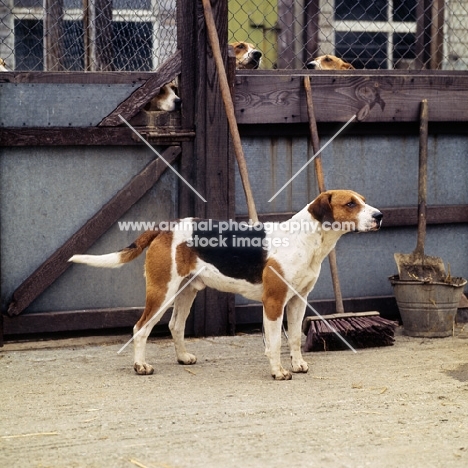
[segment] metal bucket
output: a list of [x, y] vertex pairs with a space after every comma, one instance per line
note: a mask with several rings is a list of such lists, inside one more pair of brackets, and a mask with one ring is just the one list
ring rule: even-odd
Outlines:
[[454, 321], [462, 293], [467, 280], [463, 278], [452, 278], [450, 282], [444, 283], [427, 283], [416, 281], [406, 281], [400, 280], [398, 274], [389, 278], [392, 285], [406, 335], [420, 337], [447, 337], [453, 334]]

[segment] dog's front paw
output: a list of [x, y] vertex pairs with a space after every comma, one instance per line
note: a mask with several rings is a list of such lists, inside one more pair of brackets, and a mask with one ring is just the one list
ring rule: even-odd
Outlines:
[[292, 374], [281, 366], [277, 369], [279, 370], [273, 371], [272, 369], [272, 375], [275, 380], [291, 380], [292, 378]]
[[154, 368], [150, 365], [146, 363], [141, 363], [143, 364], [138, 363], [134, 363], [134, 369], [137, 374], [142, 375], [150, 375], [154, 373]]
[[198, 361], [197, 360], [196, 356], [190, 353], [185, 352], [185, 353], [179, 355], [177, 358], [178, 363], [182, 365], [192, 365], [196, 363]]
[[309, 369], [309, 366], [307, 362], [302, 359], [292, 359], [292, 371], [295, 373], [307, 373]]

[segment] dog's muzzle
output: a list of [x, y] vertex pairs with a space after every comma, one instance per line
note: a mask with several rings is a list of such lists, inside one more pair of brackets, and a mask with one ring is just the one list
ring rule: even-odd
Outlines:
[[376, 230], [380, 229], [382, 223], [383, 215], [380, 211], [377, 211], [372, 214], [372, 218], [374, 219], [376, 226]]
[[254, 69], [257, 69], [259, 66], [261, 61], [262, 55], [263, 54], [259, 51], [255, 50], [256, 51], [253, 51], [249, 54], [250, 60], [251, 63], [254, 64]]
[[306, 64], [306, 68], [309, 69], [319, 69], [319, 64], [315, 61], [311, 61]]

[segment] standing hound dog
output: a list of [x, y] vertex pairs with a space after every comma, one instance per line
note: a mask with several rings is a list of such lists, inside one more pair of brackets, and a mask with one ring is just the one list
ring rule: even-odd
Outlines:
[[306, 64], [306, 69], [329, 70], [343, 70], [356, 69], [352, 65], [335, 56], [331, 55], [324, 55], [316, 58]]
[[234, 49], [236, 60], [236, 69], [258, 69], [261, 63], [262, 53], [258, 50], [257, 50], [253, 44], [246, 42], [235, 42], [230, 44]]
[[350, 190], [332, 190], [323, 193], [285, 223], [248, 225], [233, 227], [232, 221], [217, 222], [187, 218], [171, 223], [171, 228], [147, 231], [128, 247], [118, 252], [102, 255], [75, 255], [69, 261], [100, 267], [116, 268], [136, 258], [148, 247], [145, 266], [146, 286], [146, 305], [142, 316], [134, 328], [134, 369], [139, 374], [153, 374], [154, 368], [146, 363], [145, 352], [147, 338], [153, 326], [170, 306], [174, 306], [169, 326], [174, 341], [177, 361], [183, 365], [194, 364], [197, 358], [186, 351], [184, 340], [185, 323], [197, 292], [207, 286], [222, 291], [241, 294], [250, 300], [262, 301], [266, 351], [272, 375], [276, 380], [289, 380], [292, 376], [290, 371], [283, 368], [280, 361], [281, 333], [285, 306], [287, 311], [289, 343], [293, 372], [308, 372], [308, 365], [301, 355], [301, 326], [305, 311], [304, 302], [318, 279], [322, 262], [342, 235], [350, 231], [366, 232], [379, 230], [383, 216], [381, 212], [365, 203], [364, 197]]

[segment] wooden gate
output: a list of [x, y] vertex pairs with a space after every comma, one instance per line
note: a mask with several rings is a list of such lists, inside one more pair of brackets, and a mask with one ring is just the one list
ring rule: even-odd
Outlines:
[[[123, 85], [138, 88], [132, 92], [98, 123], [92, 126], [55, 126], [45, 125], [32, 127], [4, 126], [0, 129], [0, 146], [9, 148], [66, 147], [93, 147], [99, 154], [99, 148], [110, 145], [130, 148], [143, 145], [127, 126], [122, 124], [121, 116], [128, 120], [151, 145], [164, 146], [162, 157], [171, 164], [177, 166], [182, 176], [202, 194], [208, 203], [203, 202], [182, 182], [178, 180], [178, 217], [193, 216], [213, 218], [234, 218], [234, 168], [225, 113], [220, 96], [218, 80], [205, 35], [203, 12], [198, 2], [177, 1], [178, 51], [153, 73], [44, 73], [36, 72], [26, 73], [4, 72], [0, 77], [4, 90], [23, 84], [41, 86], [55, 86], [53, 93], [62, 87], [85, 87], [107, 85], [111, 88]], [[2, 319], [5, 313], [1, 334], [34, 333], [124, 327], [132, 326], [141, 314], [142, 307], [126, 307], [28, 313], [28, 307], [71, 266], [67, 261], [72, 254], [86, 251], [156, 184], [168, 167], [156, 156], [77, 230], [16, 287], [12, 294], [2, 297]], [[203, 291], [198, 295], [188, 326], [188, 332], [197, 335], [214, 335], [230, 333], [234, 328], [234, 297], [214, 291]], [[160, 87], [177, 77], [179, 81], [179, 91], [183, 106], [182, 113], [153, 113], [144, 109], [146, 104], [159, 93]], [[214, 9], [220, 37], [227, 36], [227, 2], [219, 2]], [[63, 104], [73, 114], [75, 104], [71, 95], [70, 101]], [[227, 46], [223, 44], [224, 59], [227, 64]], [[231, 60], [230, 79], [234, 77], [233, 64]], [[2, 255], [7, 256], [10, 252], [3, 250]]]

